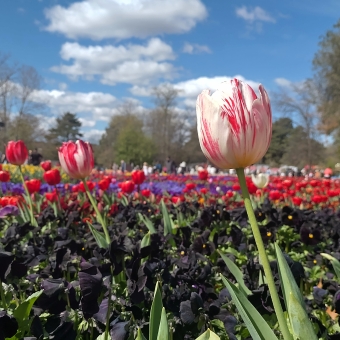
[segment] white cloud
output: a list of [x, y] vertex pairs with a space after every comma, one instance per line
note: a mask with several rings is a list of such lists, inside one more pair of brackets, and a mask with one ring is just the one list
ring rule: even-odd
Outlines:
[[104, 132], [104, 130], [94, 129], [90, 129], [92, 130], [83, 130], [82, 132], [83, 136], [82, 138], [87, 141], [93, 144], [97, 144], [101, 138]]
[[236, 8], [236, 15], [249, 23], [254, 23], [252, 22], [259, 21], [275, 23], [276, 21], [272, 16], [263, 9], [261, 7], [257, 6], [254, 8], [249, 8], [248, 10], [247, 6], [241, 6], [243, 7]]
[[183, 52], [186, 53], [190, 54], [203, 53], [211, 53], [211, 51], [209, 47], [205, 45], [194, 44], [186, 43], [185, 43], [183, 48]]
[[69, 92], [57, 90], [39, 90], [34, 93], [32, 99], [33, 101], [44, 104], [50, 108], [52, 113], [56, 115], [67, 112], [68, 111], [74, 113], [88, 113], [92, 114], [92, 119], [96, 121], [100, 120], [104, 121], [108, 121], [111, 116], [115, 114], [115, 106], [116, 98], [111, 94], [99, 92], [91, 92], [87, 93], [81, 92]]
[[117, 46], [108, 45], [104, 46], [84, 46], [77, 43], [65, 43], [62, 47], [60, 53], [63, 60], [68, 61], [73, 61], [71, 65], [52, 66], [52, 70], [59, 73], [65, 74], [74, 79], [80, 78], [91, 79], [98, 76], [101, 82], [105, 84], [115, 85], [117, 83], [125, 83], [136, 84], [154, 80], [159, 78], [170, 79], [173, 77], [176, 71], [172, 64], [164, 61], [175, 59], [175, 55], [170, 45], [167, 44], [158, 38], [153, 38], [145, 45], [130, 44], [126, 46], [121, 45]]
[[195, 26], [198, 21], [202, 21], [207, 15], [207, 11], [203, 3], [199, 0], [85, 0], [72, 3], [68, 7], [64, 7], [57, 5], [46, 10], [45, 15], [49, 22], [48, 26], [44, 29], [51, 32], [58, 32], [63, 34], [69, 38], [90, 38], [96, 40], [100, 40], [106, 38], [113, 38], [124, 39], [132, 37], [145, 38], [152, 35], [182, 33], [189, 31]]
[[281, 87], [290, 88], [292, 86], [292, 82], [284, 78], [276, 78], [275, 81], [275, 83]]
[[[177, 83], [171, 85], [179, 91], [178, 97], [183, 98], [184, 105], [190, 108], [195, 107], [196, 103], [197, 96], [205, 89], [209, 89], [212, 94], [218, 87], [221, 82], [229, 81], [234, 78], [238, 78], [238, 79], [247, 83], [257, 92], [259, 83], [251, 80], [246, 79], [241, 75], [237, 75], [233, 77], [224, 76], [208, 77], [201, 77], [184, 81]], [[137, 96], [152, 96], [153, 92], [153, 87], [133, 86], [130, 90], [131, 93]]]

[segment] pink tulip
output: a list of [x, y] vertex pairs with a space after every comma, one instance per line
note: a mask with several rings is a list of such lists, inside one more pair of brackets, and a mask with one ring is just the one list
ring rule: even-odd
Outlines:
[[259, 85], [260, 96], [258, 97], [252, 88], [247, 84], [234, 78], [233, 80], [221, 83], [217, 91], [210, 95], [210, 90], [204, 90], [198, 97], [196, 106], [198, 134], [201, 148], [205, 156], [216, 166], [222, 169], [231, 169], [244, 168], [258, 162], [265, 154], [268, 149], [270, 143], [272, 131], [272, 116], [269, 98], [263, 86]]
[[90, 175], [94, 166], [94, 158], [92, 148], [90, 144], [81, 140], [77, 140], [76, 142], [69, 141], [62, 144], [58, 151], [59, 159], [62, 169], [72, 178], [79, 179], [83, 179]]

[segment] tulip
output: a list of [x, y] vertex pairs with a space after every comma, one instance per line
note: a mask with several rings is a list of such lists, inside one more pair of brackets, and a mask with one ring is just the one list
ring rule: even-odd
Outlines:
[[28, 158], [28, 151], [25, 143], [21, 140], [17, 141], [10, 141], [6, 146], [5, 154], [8, 162], [14, 165], [18, 165], [19, 166], [24, 164]]
[[48, 183], [50, 185], [55, 185], [60, 183], [61, 179], [60, 173], [58, 169], [51, 169], [53, 170], [49, 170], [44, 173], [43, 177], [47, 184]]
[[10, 176], [9, 172], [5, 171], [0, 171], [0, 182], [8, 182], [10, 180]]
[[32, 179], [28, 181], [25, 181], [25, 183], [29, 193], [32, 194], [38, 192], [40, 189], [41, 184], [40, 180], [36, 179]]
[[57, 202], [58, 200], [58, 196], [57, 192], [46, 192], [45, 195], [47, 201], [52, 202]]
[[252, 181], [256, 186], [257, 187], [261, 189], [266, 187], [268, 185], [269, 181], [269, 175], [267, 174], [261, 173], [257, 175], [258, 176], [252, 175]]
[[141, 194], [145, 197], [147, 198], [150, 197], [151, 193], [152, 192], [148, 189], [143, 189], [145, 190], [141, 190]]
[[135, 184], [133, 181], [126, 181], [122, 183], [121, 182], [120, 187], [123, 193], [125, 193], [129, 194], [134, 190]]
[[207, 170], [201, 170], [199, 171], [198, 172], [198, 176], [200, 180], [207, 180], [208, 178], [209, 173], [208, 172]]
[[131, 174], [133, 182], [137, 185], [139, 185], [143, 183], [146, 177], [145, 178], [145, 174], [144, 171], [140, 170], [136, 170], [131, 173]]
[[50, 160], [46, 160], [48, 161], [41, 162], [40, 166], [44, 169], [45, 172], [51, 170], [52, 166], [52, 164]]
[[81, 140], [77, 140], [76, 142], [69, 141], [62, 144], [58, 151], [59, 160], [62, 168], [71, 178], [78, 179], [83, 179], [90, 175], [94, 166], [94, 157], [92, 148], [90, 144]]
[[272, 132], [272, 116], [269, 98], [263, 86], [259, 85], [260, 98], [258, 97], [252, 88], [247, 84], [236, 79], [220, 84], [219, 89], [211, 95], [209, 90], [205, 90], [198, 96], [196, 106], [198, 135], [201, 148], [205, 156], [216, 166], [222, 169], [235, 169], [244, 168], [257, 162], [265, 155], [270, 143]]
[[106, 191], [108, 188], [110, 184], [110, 180], [106, 178], [107, 179], [103, 179], [98, 182], [98, 184], [99, 188], [103, 191]]

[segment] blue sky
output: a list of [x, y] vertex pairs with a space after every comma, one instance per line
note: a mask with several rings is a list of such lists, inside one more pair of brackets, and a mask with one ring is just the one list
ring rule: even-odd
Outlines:
[[317, 50], [320, 37], [338, 21], [340, 10], [340, 0], [249, 0], [245, 1], [201, 0], [85, 0], [81, 1], [61, 0], [5, 0], [0, 4], [0, 51], [11, 55], [12, 60], [35, 67], [43, 79], [41, 90], [36, 93], [34, 100], [46, 104], [46, 118], [42, 119], [46, 127], [51, 125], [57, 115], [67, 111], [76, 112], [84, 124], [83, 130], [87, 139], [97, 141], [111, 116], [117, 113], [117, 107], [127, 98], [133, 98], [141, 111], [151, 105], [152, 88], [165, 82], [170, 83], [181, 91], [180, 105], [194, 111], [195, 99], [202, 90], [207, 88], [214, 90], [221, 81], [237, 75], [253, 85], [261, 83], [272, 93], [278, 90], [278, 86], [289, 86], [290, 82], [299, 82], [312, 76], [312, 59]]

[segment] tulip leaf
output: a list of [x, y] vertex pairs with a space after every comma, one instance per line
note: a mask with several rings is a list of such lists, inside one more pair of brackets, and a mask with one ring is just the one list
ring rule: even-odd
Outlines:
[[169, 235], [167, 234], [172, 233], [172, 226], [173, 222], [172, 222], [170, 217], [166, 206], [163, 200], [161, 200], [161, 209], [163, 217], [164, 231], [164, 236]]
[[340, 279], [340, 262], [334, 257], [326, 253], [321, 253], [322, 256], [327, 259], [330, 260], [334, 270], [338, 279]]
[[169, 330], [166, 313], [165, 309], [163, 306], [161, 314], [161, 318], [158, 333], [157, 340], [169, 340]]
[[274, 333], [270, 327], [261, 315], [249, 301], [242, 291], [224, 277], [222, 275], [222, 279], [231, 296], [233, 301], [247, 328], [253, 340], [278, 340]]
[[140, 328], [138, 328], [137, 335], [136, 339], [134, 340], [147, 340], [144, 336]]
[[215, 333], [208, 328], [204, 333], [197, 338], [195, 339], [198, 340], [220, 340], [220, 337]]
[[151, 243], [151, 235], [149, 231], [147, 234], [145, 234], [141, 242], [141, 248], [143, 248], [149, 246]]
[[149, 340], [157, 340], [159, 326], [160, 324], [163, 305], [162, 304], [162, 295], [161, 290], [160, 283], [161, 282], [157, 281], [155, 290], [154, 295], [154, 297], [150, 312], [149, 334]]
[[43, 290], [39, 290], [41, 291], [36, 292], [31, 295], [14, 310], [13, 315], [16, 319], [17, 320], [19, 325], [19, 329], [22, 331], [27, 330], [29, 330], [30, 325], [29, 318], [32, 307], [35, 302], [40, 296], [43, 292]]
[[252, 295], [252, 293], [246, 286], [243, 279], [243, 274], [234, 262], [232, 261], [226, 256], [219, 251], [219, 253], [231, 273], [232, 274], [239, 285], [239, 287], [240, 291], [244, 293], [247, 297], [247, 295]]
[[88, 225], [91, 231], [91, 232], [95, 239], [97, 243], [100, 248], [106, 249], [110, 246], [109, 245], [106, 240], [105, 235], [97, 230], [88, 222]]
[[278, 266], [278, 268], [285, 304], [287, 309], [292, 330], [294, 339], [301, 339], [318, 340], [316, 335], [312, 324], [307, 314], [304, 299], [296, 282], [294, 277], [282, 252], [277, 243], [275, 243], [275, 248]]
[[157, 233], [153, 224], [153, 223], [148, 217], [144, 216], [140, 213], [138, 213], [138, 216], [140, 219], [145, 225], [147, 227], [151, 234], [153, 234]]

